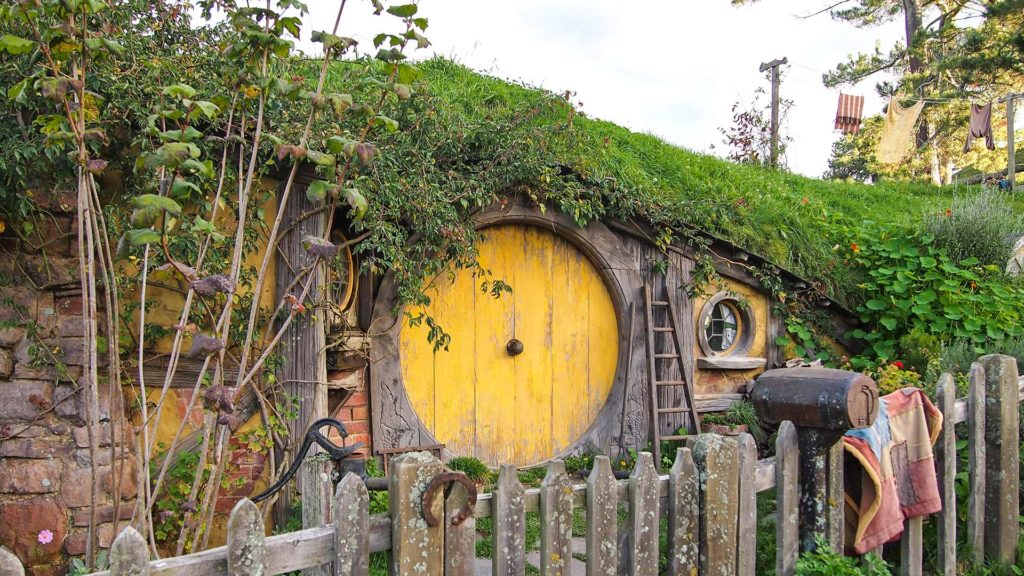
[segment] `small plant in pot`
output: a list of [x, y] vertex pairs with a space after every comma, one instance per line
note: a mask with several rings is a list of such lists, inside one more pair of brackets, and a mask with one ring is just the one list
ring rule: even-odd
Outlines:
[[734, 403], [724, 412], [701, 414], [702, 430], [723, 435], [738, 435], [744, 433], [750, 433], [758, 444], [763, 444], [767, 439], [767, 435], [762, 427], [752, 404], [745, 399]]

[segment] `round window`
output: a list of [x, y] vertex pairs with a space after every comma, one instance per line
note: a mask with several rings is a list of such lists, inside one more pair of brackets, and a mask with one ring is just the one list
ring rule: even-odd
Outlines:
[[727, 292], [720, 292], [708, 300], [704, 305], [699, 316], [697, 333], [700, 347], [706, 357], [723, 356], [740, 356], [746, 353], [750, 346], [755, 329], [754, 320], [748, 306], [743, 306], [734, 294]]
[[711, 312], [705, 320], [704, 328], [709, 348], [716, 353], [724, 353], [734, 347], [738, 340], [738, 333], [739, 329], [738, 314], [730, 302], [722, 301], [713, 306]]

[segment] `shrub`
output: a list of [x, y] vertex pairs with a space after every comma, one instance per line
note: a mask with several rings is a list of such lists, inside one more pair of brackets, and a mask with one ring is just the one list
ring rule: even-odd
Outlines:
[[473, 481], [479, 483], [490, 481], [492, 473], [488, 466], [477, 458], [469, 456], [461, 456], [450, 459], [446, 464], [449, 469], [456, 471], [461, 471]]
[[803, 553], [798, 560], [795, 569], [795, 575], [800, 576], [892, 576], [889, 568], [885, 561], [874, 554], [867, 554], [862, 559], [862, 564], [859, 566], [856, 558], [844, 556], [835, 552], [823, 538], [819, 537], [816, 541], [816, 550]]
[[928, 214], [924, 222], [924, 231], [934, 238], [935, 246], [945, 249], [954, 262], [975, 258], [982, 263], [1005, 267], [1012, 256], [1014, 241], [1024, 233], [1024, 214], [1015, 208], [1008, 193], [991, 190], [972, 196], [961, 196], [954, 199], [951, 208], [945, 212]]
[[917, 334], [919, 339], [929, 334], [943, 341], [966, 339], [979, 346], [989, 343], [1000, 345], [1004, 340], [1024, 337], [1024, 287], [1008, 278], [998, 266], [981, 264], [977, 259], [971, 258], [956, 262], [927, 235], [909, 235], [899, 229], [867, 223], [849, 232], [849, 247], [837, 247], [843, 262], [861, 274], [864, 280], [860, 285], [866, 300], [856, 309], [866, 327], [853, 330], [850, 335], [869, 344], [864, 357], [852, 359], [855, 368], [870, 366], [875, 359], [885, 361], [895, 359], [899, 340], [909, 334]]

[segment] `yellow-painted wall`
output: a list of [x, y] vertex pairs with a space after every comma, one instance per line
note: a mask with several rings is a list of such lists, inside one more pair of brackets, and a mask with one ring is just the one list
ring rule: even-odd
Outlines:
[[[699, 325], [699, 318], [707, 302], [721, 289], [734, 294], [738, 301], [746, 302], [749, 312], [755, 323], [753, 339], [749, 349], [743, 356], [765, 358], [767, 351], [768, 296], [745, 284], [729, 279], [723, 279], [724, 285], [710, 289], [702, 295], [695, 299], [693, 311], [694, 349], [695, 359], [705, 356], [697, 340], [697, 334], [704, 328]], [[695, 372], [696, 387], [695, 394], [712, 394], [735, 393], [749, 380], [755, 378], [764, 369], [742, 370], [706, 370], [698, 367]]]

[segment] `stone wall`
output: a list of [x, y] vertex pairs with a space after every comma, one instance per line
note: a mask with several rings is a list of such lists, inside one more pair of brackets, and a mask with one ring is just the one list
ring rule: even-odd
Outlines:
[[[88, 394], [82, 374], [83, 346], [82, 300], [79, 287], [75, 221], [69, 209], [74, 199], [66, 196], [49, 201], [51, 215], [36, 220], [27, 239], [18, 239], [9, 228], [22, 223], [9, 223], [7, 232], [0, 236], [0, 544], [15, 552], [31, 575], [64, 574], [68, 556], [85, 554], [94, 479], [101, 485], [95, 509], [98, 545], [108, 548], [115, 534], [114, 517], [130, 518], [136, 492], [135, 460], [126, 450], [120, 425], [121, 393], [112, 394], [104, 381], [98, 387], [100, 412], [99, 450], [92, 456], [86, 419]], [[115, 507], [114, 494], [120, 492], [120, 504]]]

